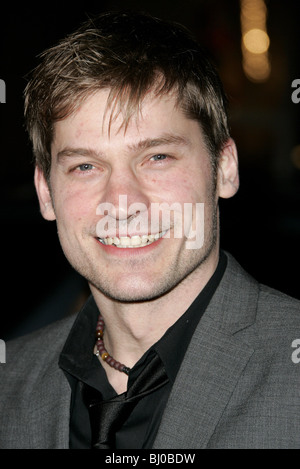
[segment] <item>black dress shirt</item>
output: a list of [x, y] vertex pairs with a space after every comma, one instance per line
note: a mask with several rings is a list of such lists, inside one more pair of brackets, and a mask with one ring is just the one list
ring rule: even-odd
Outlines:
[[[168, 329], [162, 338], [147, 351], [129, 372], [128, 386], [134, 381], [145, 365], [155, 353], [159, 355], [164, 365], [169, 381], [163, 387], [141, 399], [128, 419], [116, 435], [116, 449], [132, 449], [151, 448], [153, 444], [171, 389], [191, 338], [199, 321], [210, 301], [226, 269], [227, 261], [225, 254], [221, 252], [217, 269], [207, 284], [184, 314]], [[99, 310], [91, 296], [80, 312], [68, 337], [60, 357], [59, 364], [64, 371], [71, 387], [72, 393], [70, 416], [70, 448], [85, 449], [91, 449], [91, 431], [88, 411], [83, 401], [81, 393], [82, 383], [86, 383], [100, 391], [105, 400], [116, 396], [116, 392], [110, 384], [108, 380], [104, 369], [93, 352], [95, 344], [95, 333]]]

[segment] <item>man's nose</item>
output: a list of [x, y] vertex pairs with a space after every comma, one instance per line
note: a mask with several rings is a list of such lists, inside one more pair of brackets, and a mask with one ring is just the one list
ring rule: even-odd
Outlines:
[[112, 171], [108, 182], [106, 188], [104, 196], [102, 200], [111, 205], [112, 209], [110, 215], [118, 220], [128, 220], [133, 216], [141, 212], [146, 212], [150, 206], [150, 200], [146, 193], [144, 186], [136, 175], [133, 170], [129, 169], [121, 171]]

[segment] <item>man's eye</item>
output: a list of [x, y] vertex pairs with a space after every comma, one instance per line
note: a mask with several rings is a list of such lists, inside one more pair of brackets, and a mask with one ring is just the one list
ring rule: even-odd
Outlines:
[[91, 170], [95, 167], [91, 164], [85, 163], [87, 164], [82, 164], [78, 166], [78, 169], [83, 172]]
[[158, 154], [151, 157], [152, 162], [153, 161], [162, 161], [166, 159], [167, 157], [167, 155], [163, 154]]

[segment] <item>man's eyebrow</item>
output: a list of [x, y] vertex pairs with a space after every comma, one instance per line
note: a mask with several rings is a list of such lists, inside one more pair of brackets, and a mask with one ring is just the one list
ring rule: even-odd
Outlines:
[[[130, 144], [126, 147], [131, 151], [140, 151], [159, 146], [164, 145], [181, 145], [190, 146], [190, 141], [185, 137], [180, 135], [172, 134], [165, 134], [156, 138], [148, 138], [144, 139], [132, 144]], [[93, 150], [88, 148], [66, 147], [57, 153], [56, 157], [58, 162], [66, 157], [79, 156], [95, 157], [99, 157], [99, 153]]]
[[56, 156], [57, 160], [58, 161], [64, 158], [64, 157], [81, 156], [87, 156], [89, 157], [94, 156], [92, 157], [98, 156], [97, 154], [94, 150], [86, 148], [77, 148], [67, 147], [62, 150], [58, 152]]
[[149, 148], [156, 147], [162, 145], [172, 145], [170, 144], [179, 145], [183, 145], [188, 146], [190, 145], [190, 141], [185, 137], [180, 135], [172, 134], [165, 134], [161, 136], [156, 138], [149, 138], [145, 139], [133, 144], [131, 144], [127, 147], [131, 150], [135, 150], [135, 151], [148, 149]]

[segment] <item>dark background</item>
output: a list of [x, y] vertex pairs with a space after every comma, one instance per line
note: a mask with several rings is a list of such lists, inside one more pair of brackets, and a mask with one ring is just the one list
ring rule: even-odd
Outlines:
[[26, 75], [38, 62], [37, 55], [74, 29], [89, 16], [108, 10], [124, 8], [143, 10], [160, 17], [180, 22], [189, 28], [208, 50], [215, 60], [230, 100], [230, 114], [232, 135], [238, 145], [240, 164], [241, 188], [234, 198], [221, 202], [221, 244], [258, 280], [300, 299], [299, 279], [300, 189], [300, 152], [295, 149], [300, 143], [299, 128], [300, 106], [291, 102], [292, 81], [300, 77], [300, 41], [299, 36], [300, 2], [289, 0], [270, 0], [266, 2], [268, 13], [267, 27], [270, 40], [271, 75], [265, 83], [253, 83], [245, 77], [242, 67], [239, 0], [135, 0], [111, 1], [100, 0], [96, 2], [66, 3], [16, 4], [11, 1], [11, 6], [1, 6], [0, 67], [0, 78], [6, 81], [6, 104], [0, 104], [1, 168], [1, 189], [2, 304], [0, 322], [0, 338], [6, 339], [19, 335], [45, 324], [77, 309], [87, 294], [85, 282], [74, 272], [65, 259], [58, 242], [55, 223], [45, 222], [40, 215], [33, 184], [33, 169], [31, 147], [24, 129], [22, 92], [26, 83]]

